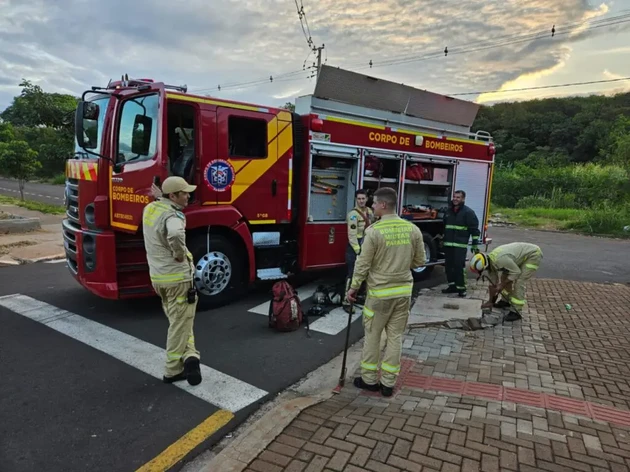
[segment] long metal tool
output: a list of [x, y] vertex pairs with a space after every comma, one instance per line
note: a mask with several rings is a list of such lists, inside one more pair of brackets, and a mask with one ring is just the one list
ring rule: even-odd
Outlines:
[[352, 315], [354, 310], [354, 303], [350, 302], [348, 313], [348, 322], [346, 332], [344, 351], [341, 373], [337, 387], [333, 388], [333, 393], [336, 394], [340, 393], [341, 390], [345, 384], [345, 380], [347, 373], [346, 363], [347, 361], [347, 353], [349, 345], [349, 338], [351, 326], [352, 319]]

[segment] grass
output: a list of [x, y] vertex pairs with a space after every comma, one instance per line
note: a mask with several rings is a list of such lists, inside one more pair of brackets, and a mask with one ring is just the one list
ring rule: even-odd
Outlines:
[[64, 214], [66, 209], [62, 206], [51, 205], [34, 201], [28, 200], [23, 201], [19, 199], [11, 197], [5, 196], [0, 196], [0, 204], [16, 205], [30, 210], [37, 211], [47, 214], [60, 215]]
[[64, 173], [61, 173], [49, 178], [45, 179], [45, 182], [50, 184], [57, 185], [64, 185], [66, 180], [66, 177]]
[[626, 206], [613, 206], [604, 204], [594, 208], [575, 209], [569, 208], [507, 208], [492, 206], [492, 215], [501, 214], [501, 218], [520, 226], [548, 230], [571, 231], [591, 235], [601, 235], [630, 238], [630, 232], [624, 231], [623, 227], [630, 224], [630, 212]]

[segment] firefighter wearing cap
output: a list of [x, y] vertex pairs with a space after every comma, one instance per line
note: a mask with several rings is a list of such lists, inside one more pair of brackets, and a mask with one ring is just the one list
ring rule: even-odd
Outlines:
[[[399, 373], [403, 333], [406, 327], [409, 314], [413, 283], [411, 268], [424, 266], [426, 259], [422, 234], [418, 227], [396, 215], [397, 194], [395, 190], [384, 187], [375, 192], [373, 207], [376, 215], [382, 218], [367, 229], [361, 251], [357, 259], [350, 289], [346, 297], [354, 303], [359, 287], [367, 279], [367, 298], [363, 311], [363, 320], [365, 335], [361, 361], [361, 376], [354, 379], [354, 386], [371, 391], [381, 391], [382, 396], [391, 396]], [[380, 343], [383, 330], [387, 334], [387, 342], [383, 357], [380, 360]], [[378, 379], [379, 359], [380, 361], [381, 381], [379, 386]]]
[[[363, 241], [366, 229], [374, 222], [374, 215], [373, 210], [366, 206], [367, 200], [367, 192], [360, 188], [355, 195], [355, 207], [347, 214], [348, 244], [346, 251], [347, 274], [345, 291], [347, 292], [349, 288], [357, 256], [359, 255]], [[349, 304], [344, 296], [343, 304], [347, 311], [349, 308]]]
[[[543, 259], [543, 254], [539, 246], [529, 243], [516, 242], [499, 246], [488, 254], [478, 253], [471, 258], [470, 265], [471, 270], [481, 275], [485, 271], [491, 284], [489, 288], [489, 301], [483, 304], [481, 308], [491, 308], [493, 304], [497, 308], [506, 308], [511, 307], [510, 312], [505, 316], [505, 321], [515, 321], [522, 318], [522, 309], [526, 302], [526, 283], [538, 269]], [[494, 303], [500, 293], [501, 299], [498, 303]]]
[[[194, 266], [191, 254], [186, 247], [185, 236], [186, 218], [182, 211], [187, 206], [190, 194], [197, 187], [187, 183], [183, 178], [172, 176], [164, 181], [161, 190], [161, 196], [146, 206], [143, 212], [143, 234], [151, 281], [155, 291], [161, 299], [164, 312], [168, 319], [169, 325], [166, 346], [167, 361], [163, 381], [169, 383], [185, 380], [192, 385], [201, 383], [200, 362], [200, 355], [195, 346], [193, 328], [198, 298], [193, 285]], [[160, 194], [153, 189], [154, 194]]]

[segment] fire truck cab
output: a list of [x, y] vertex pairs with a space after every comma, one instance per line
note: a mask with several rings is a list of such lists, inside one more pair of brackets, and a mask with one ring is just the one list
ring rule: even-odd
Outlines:
[[444, 231], [443, 212], [456, 188], [466, 190], [468, 203], [480, 219], [483, 242], [491, 242], [486, 236], [489, 195], [495, 148], [488, 133], [469, 133], [478, 105], [323, 65], [313, 95], [297, 98], [295, 113], [282, 109], [188, 94], [185, 87], [170, 86], [145, 79], [123, 80], [85, 92], [76, 112], [76, 156], [66, 163], [66, 217], [62, 223], [68, 269], [79, 283], [100, 297], [118, 299], [153, 296], [142, 236], [142, 211], [152, 199], [151, 186], [175, 174], [198, 186], [186, 208], [187, 244], [195, 260], [194, 280], [203, 306], [226, 304], [256, 280], [277, 280], [301, 271], [339, 268], [341, 279], [345, 274], [345, 251], [348, 242], [346, 216], [354, 205], [355, 191], [363, 187], [370, 192], [387, 185], [398, 190], [398, 213], [421, 227], [429, 261], [425, 267], [413, 269], [414, 279], [428, 277], [434, 265], [443, 263], [441, 238]]

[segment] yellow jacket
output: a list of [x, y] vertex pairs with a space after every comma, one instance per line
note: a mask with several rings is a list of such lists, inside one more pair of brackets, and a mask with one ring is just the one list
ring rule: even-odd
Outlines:
[[[360, 245], [358, 239], [359, 239], [364, 237], [366, 227], [374, 222], [374, 215], [372, 210], [368, 206], [365, 210], [365, 219], [363, 213], [359, 209], [355, 207], [347, 214], [348, 238], [349, 243], [357, 255], [360, 251]], [[366, 217], [368, 221], [368, 225], [366, 225]]]
[[367, 278], [368, 297], [383, 299], [391, 299], [411, 296], [413, 284], [411, 269], [422, 266], [426, 263], [426, 258], [423, 240], [421, 231], [416, 226], [394, 214], [384, 216], [366, 230], [361, 252], [356, 261], [351, 285], [351, 289], [358, 289]]
[[523, 267], [533, 258], [542, 257], [542, 252], [538, 245], [529, 243], [515, 242], [499, 246], [488, 254], [489, 264], [489, 270], [491, 281], [494, 283], [498, 282], [498, 273], [503, 272], [507, 273], [507, 280], [514, 281], [521, 275]]
[[[185, 229], [186, 223], [185, 216], [179, 207], [166, 198], [161, 198], [149, 204], [143, 209], [143, 233], [151, 280], [154, 284], [169, 285], [192, 281], [194, 270], [194, 266], [192, 262], [192, 255], [187, 249], [185, 239]], [[179, 263], [176, 258], [183, 261]]]

